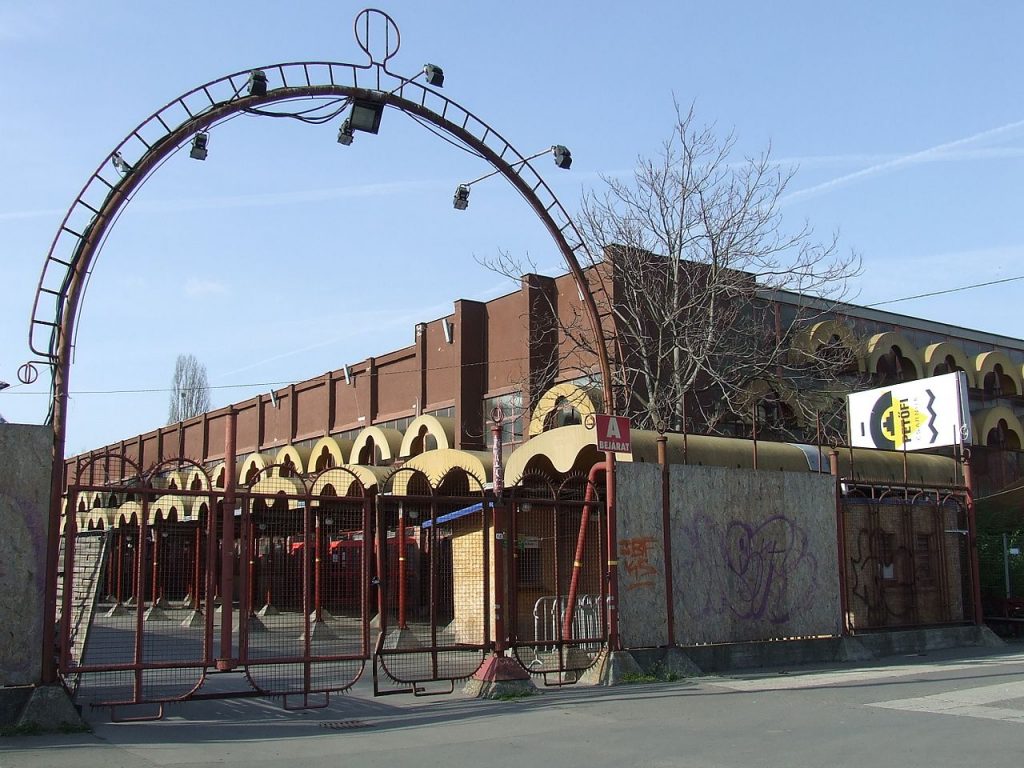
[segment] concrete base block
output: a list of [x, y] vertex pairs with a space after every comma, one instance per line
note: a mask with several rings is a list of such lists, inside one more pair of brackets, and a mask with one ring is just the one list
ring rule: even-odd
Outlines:
[[32, 685], [0, 687], [0, 727], [10, 727], [16, 725], [34, 690]]
[[247, 624], [247, 632], [250, 634], [267, 633], [268, 629], [264, 623], [258, 615], [253, 614], [248, 617]]
[[34, 688], [15, 725], [23, 727], [36, 727], [44, 730], [77, 729], [86, 729], [86, 725], [64, 688], [58, 685], [40, 686]]
[[627, 651], [603, 651], [594, 665], [584, 672], [579, 682], [583, 684], [612, 686], [622, 684], [627, 676], [643, 676], [643, 671], [631, 653]]
[[478, 698], [499, 699], [534, 695], [538, 691], [530, 676], [516, 660], [510, 657], [492, 654], [465, 685], [463, 690], [468, 695]]
[[838, 638], [835, 661], [872, 661], [876, 657], [854, 637], [846, 636]]
[[[323, 640], [330, 640], [337, 639], [337, 635], [326, 622], [322, 621], [316, 622], [311, 620], [310, 625], [310, 638], [312, 641]], [[303, 632], [299, 637], [299, 641], [305, 641], [307, 633]]]
[[104, 613], [104, 617], [110, 618], [127, 614], [129, 612], [123, 603], [116, 603]]
[[198, 610], [192, 610], [181, 623], [180, 626], [187, 628], [200, 628], [205, 626], [205, 618], [203, 613]]
[[278, 615], [279, 611], [276, 607], [268, 603], [263, 606], [258, 612], [257, 610], [257, 615], [261, 617]]
[[888, 656], [902, 655], [962, 647], [1001, 647], [1005, 644], [987, 628], [972, 625], [970, 626], [936, 627], [908, 630], [869, 632], [855, 635], [860, 644], [877, 658]]
[[375, 614], [369, 623], [369, 627], [372, 629], [380, 630], [381, 625], [380, 620], [380, 614]]
[[996, 648], [1006, 646], [1006, 642], [988, 627], [984, 625], [978, 628], [979, 634], [979, 640], [978, 644], [983, 647], [991, 647]]
[[157, 605], [153, 605], [144, 612], [143, 619], [144, 622], [157, 621], [164, 622], [172, 620], [164, 610]]
[[663, 658], [660, 663], [666, 675], [677, 678], [683, 678], [694, 677], [704, 675], [699, 666], [680, 648], [673, 647], [667, 649]]
[[398, 650], [417, 649], [422, 647], [422, 645], [413, 632], [408, 629], [394, 629], [388, 631], [383, 641], [382, 648], [386, 650]]
[[311, 613], [309, 617], [311, 622], [318, 621], [329, 621], [334, 619], [334, 616], [325, 609], [321, 609], [318, 617], [315, 611]]

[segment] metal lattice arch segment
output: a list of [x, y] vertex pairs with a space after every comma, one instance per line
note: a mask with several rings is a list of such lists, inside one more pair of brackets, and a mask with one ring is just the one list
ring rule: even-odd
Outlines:
[[573, 221], [534, 166], [496, 130], [456, 102], [424, 84], [387, 71], [382, 64], [357, 65], [327, 62], [300, 62], [259, 67], [268, 76], [268, 92], [262, 96], [243, 95], [252, 69], [236, 72], [200, 86], [175, 99], [139, 124], [108, 154], [83, 187], [61, 222], [44, 264], [33, 305], [29, 337], [31, 352], [54, 367], [66, 360], [88, 272], [108, 232], [137, 189], [170, 157], [196, 135], [246, 110], [294, 100], [327, 97], [373, 101], [433, 125], [478, 154], [513, 185], [545, 225], [587, 298], [591, 301], [576, 254], [585, 252], [582, 239]]

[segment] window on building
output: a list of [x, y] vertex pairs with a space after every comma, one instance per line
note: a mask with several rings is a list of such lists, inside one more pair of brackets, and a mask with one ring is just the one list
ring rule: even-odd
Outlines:
[[491, 419], [495, 409], [500, 408], [503, 416], [502, 427], [502, 446], [515, 446], [524, 442], [524, 424], [526, 419], [521, 392], [516, 391], [505, 395], [483, 399], [483, 409], [485, 433], [485, 441], [487, 448], [493, 447], [493, 434], [491, 430], [492, 423]]

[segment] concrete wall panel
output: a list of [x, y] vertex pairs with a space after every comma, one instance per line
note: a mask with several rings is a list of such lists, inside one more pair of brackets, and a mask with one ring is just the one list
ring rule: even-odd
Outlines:
[[49, 487], [51, 470], [52, 430], [48, 427], [0, 423], [0, 465], [4, 470], [0, 478], [0, 562], [0, 686], [30, 684], [39, 682], [41, 658], [41, 637]]
[[670, 481], [676, 630], [677, 643], [686, 644], [749, 641], [840, 633], [839, 583], [837, 562], [834, 482], [830, 476], [811, 473], [774, 472], [691, 466], [672, 466]]
[[619, 463], [616, 472], [617, 526], [620, 597], [618, 609], [620, 634], [624, 647], [640, 647], [659, 646], [667, 643], [666, 594], [661, 496], [661, 469], [659, 465]]

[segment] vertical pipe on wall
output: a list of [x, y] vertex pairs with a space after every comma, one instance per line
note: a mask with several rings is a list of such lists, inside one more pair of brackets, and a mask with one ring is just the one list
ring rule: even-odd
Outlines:
[[615, 456], [614, 452], [608, 451], [606, 455], [606, 470], [607, 565], [608, 594], [607, 598], [608, 636], [609, 650], [614, 651], [621, 650], [619, 638], [618, 615], [618, 564], [617, 555], [618, 551], [616, 511]]
[[846, 577], [845, 570], [846, 566], [845, 543], [845, 518], [841, 488], [839, 464], [839, 455], [837, 449], [832, 449], [829, 453], [829, 459], [830, 471], [834, 479], [836, 506], [835, 512], [837, 532], [837, 551], [839, 587], [839, 599], [841, 615], [841, 630], [844, 635], [849, 632], [848, 598], [846, 588]]
[[661, 470], [661, 496], [665, 597], [665, 604], [667, 627], [667, 645], [672, 646], [676, 645], [674, 619], [674, 589], [672, 539], [670, 505], [670, 477], [667, 456], [667, 435], [661, 434], [657, 439], [657, 450], [658, 460]]
[[606, 462], [598, 462], [591, 467], [586, 488], [572, 571], [566, 604], [566, 609], [563, 620], [562, 636], [565, 641], [573, 639], [572, 633], [580, 573], [583, 566], [583, 561], [590, 510], [596, 494], [596, 475], [603, 471], [607, 471]]
[[407, 564], [406, 560], [407, 550], [406, 525], [403, 501], [398, 502], [398, 533], [397, 537], [398, 555], [398, 606], [397, 625], [398, 629], [407, 629], [406, 613], [407, 599]]
[[974, 492], [973, 473], [970, 458], [970, 452], [965, 450], [963, 456], [963, 471], [966, 490], [968, 537], [968, 553], [972, 587], [973, 615], [974, 623], [980, 626], [983, 622], [980, 587], [980, 572], [978, 559], [977, 540], [976, 515]]
[[236, 464], [235, 460], [236, 442], [237, 412], [232, 408], [228, 408], [225, 421], [225, 458], [224, 493], [221, 519], [222, 523], [221, 554], [221, 590], [222, 608], [220, 654], [215, 664], [219, 670], [229, 670], [233, 668], [232, 649], [232, 630], [234, 583], [233, 579], [234, 561], [234, 518], [236, 478]]

